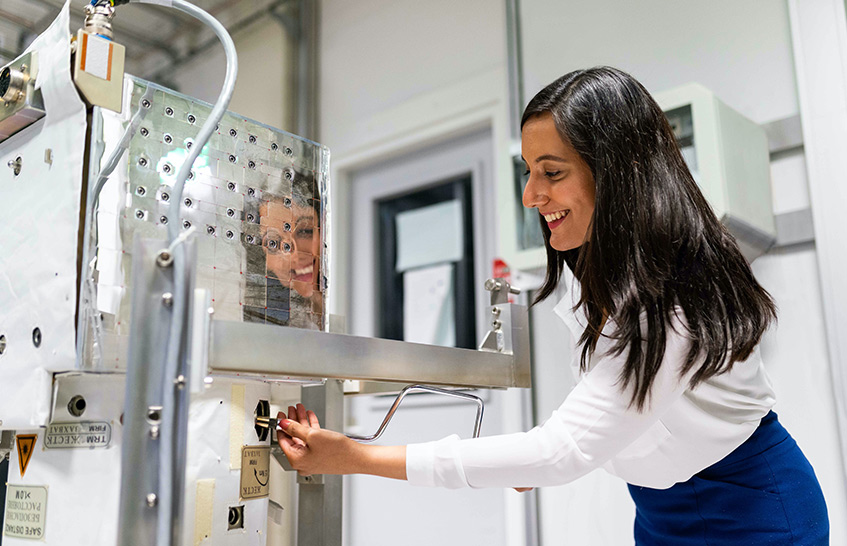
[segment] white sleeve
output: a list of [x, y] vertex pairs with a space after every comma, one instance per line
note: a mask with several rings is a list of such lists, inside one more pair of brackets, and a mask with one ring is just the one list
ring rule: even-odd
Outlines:
[[690, 375], [681, 378], [679, 372], [690, 347], [690, 341], [679, 332], [686, 332], [680, 321], [674, 320], [673, 329], [669, 324], [665, 352], [661, 366], [652, 386], [649, 405], [641, 412], [630, 406], [632, 390], [621, 391], [619, 375], [626, 358], [626, 353], [617, 357], [595, 354], [596, 364], [582, 379], [547, 421], [527, 432], [464, 440], [453, 436], [434, 442], [408, 445], [406, 453], [407, 480], [414, 485], [454, 488], [471, 487], [533, 487], [558, 485], [570, 482], [601, 466], [648, 430], [685, 391]]

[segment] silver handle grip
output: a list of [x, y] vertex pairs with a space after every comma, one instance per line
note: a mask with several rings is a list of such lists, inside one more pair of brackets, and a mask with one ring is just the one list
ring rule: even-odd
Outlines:
[[384, 432], [399, 406], [406, 395], [413, 391], [420, 392], [425, 392], [458, 398], [475, 402], [477, 405], [477, 410], [474, 428], [473, 437], [475, 438], [479, 437], [482, 421], [484, 409], [484, 402], [480, 397], [466, 393], [453, 391], [422, 385], [409, 385], [400, 392], [385, 417], [378, 429], [373, 435], [367, 436], [362, 436], [351, 434], [346, 434], [350, 438], [362, 442], [371, 442], [379, 439]]

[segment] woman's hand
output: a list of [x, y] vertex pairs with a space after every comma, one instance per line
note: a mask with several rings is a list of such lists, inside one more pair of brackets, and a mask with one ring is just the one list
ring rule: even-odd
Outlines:
[[277, 415], [279, 429], [278, 442], [293, 468], [304, 475], [319, 474], [348, 474], [357, 472], [362, 453], [363, 446], [339, 433], [322, 429], [314, 412], [306, 410], [302, 404], [288, 407], [288, 417], [282, 411]]

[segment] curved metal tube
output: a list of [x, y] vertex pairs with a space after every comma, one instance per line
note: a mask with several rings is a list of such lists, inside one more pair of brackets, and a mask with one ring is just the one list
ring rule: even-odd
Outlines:
[[399, 394], [392, 405], [378, 429], [372, 436], [362, 436], [351, 434], [346, 434], [350, 438], [362, 442], [371, 442], [379, 439], [384, 432], [399, 406], [407, 394], [414, 391], [421, 392], [425, 392], [458, 398], [475, 402], [477, 405], [477, 410], [474, 428], [473, 437], [475, 438], [479, 437], [482, 422], [484, 407], [484, 402], [480, 397], [466, 393], [453, 391], [422, 385], [408, 385]]

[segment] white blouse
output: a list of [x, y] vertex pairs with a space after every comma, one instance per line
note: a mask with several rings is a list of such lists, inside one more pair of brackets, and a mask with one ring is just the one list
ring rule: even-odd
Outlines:
[[[534, 487], [566, 484], [600, 467], [634, 485], [663, 489], [687, 480], [696, 473], [721, 460], [751, 436], [762, 419], [774, 405], [775, 397], [757, 348], [747, 361], [735, 364], [730, 372], [714, 376], [692, 389], [687, 385], [692, 372], [681, 378], [679, 372], [691, 343], [683, 336], [685, 320], [680, 308], [668, 331], [664, 358], [651, 390], [649, 405], [641, 412], [630, 406], [631, 390], [621, 391], [618, 379], [627, 354], [614, 357], [607, 353], [612, 341], [601, 335], [586, 373], [579, 372], [580, 349], [576, 350], [571, 365], [578, 382], [559, 408], [541, 425], [527, 432], [463, 440], [454, 435], [438, 441], [408, 445], [406, 455], [407, 480], [414, 485], [454, 488], [471, 487]], [[562, 282], [572, 282], [571, 288], [555, 308], [555, 312], [565, 323], [576, 340], [585, 331], [585, 314], [571, 310], [579, 297], [579, 283], [562, 278]], [[603, 329], [604, 334], [613, 333], [615, 326], [610, 320]]]

